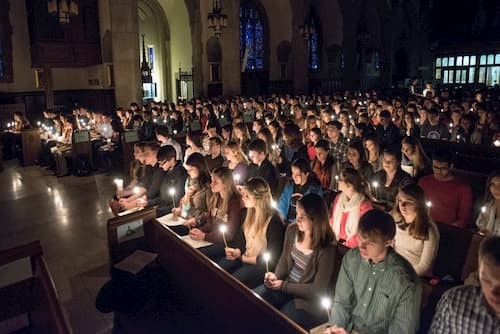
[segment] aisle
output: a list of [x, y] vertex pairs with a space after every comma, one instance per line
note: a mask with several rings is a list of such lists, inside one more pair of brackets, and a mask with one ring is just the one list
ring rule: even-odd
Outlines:
[[112, 216], [106, 205], [114, 189], [111, 177], [103, 175], [80, 177], [71, 176], [59, 178], [50, 175], [51, 173], [37, 166], [21, 168], [15, 160], [4, 162], [4, 171], [0, 173], [0, 250], [8, 248], [35, 240], [40, 240], [51, 272], [61, 299], [75, 334], [84, 333], [111, 333], [112, 323], [112, 316], [99, 313], [95, 308], [95, 297], [100, 288], [108, 279], [108, 258], [106, 240], [106, 220]]

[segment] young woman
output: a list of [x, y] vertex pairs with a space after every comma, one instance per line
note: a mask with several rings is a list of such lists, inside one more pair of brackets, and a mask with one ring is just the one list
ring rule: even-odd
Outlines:
[[202, 132], [200, 131], [192, 131], [194, 132], [189, 132], [186, 136], [186, 144], [187, 146], [184, 157], [185, 162], [186, 162], [190, 155], [195, 152], [203, 154], [205, 153], [204, 146], [203, 148]]
[[356, 140], [349, 143], [347, 151], [347, 161], [344, 167], [349, 167], [353, 168], [360, 173], [362, 177], [364, 182], [369, 182], [373, 174], [373, 168], [365, 159], [364, 148], [363, 150], [362, 142]]
[[235, 141], [231, 141], [224, 147], [224, 153], [226, 160], [223, 164], [223, 166], [228, 167], [232, 171], [234, 176], [237, 183], [242, 184], [247, 180], [248, 176], [248, 168], [249, 162], [247, 158], [241, 149], [241, 147]]
[[334, 158], [330, 153], [330, 142], [325, 139], [321, 139], [316, 143], [315, 148], [316, 157], [311, 164], [311, 168], [318, 178], [322, 188], [325, 191], [336, 191], [337, 184], [336, 183], [335, 176], [339, 176], [339, 171], [337, 165]]
[[486, 187], [484, 204], [476, 221], [477, 227], [483, 232], [487, 234], [500, 235], [500, 169], [490, 174], [487, 180]]
[[270, 123], [268, 127], [270, 132], [271, 132], [273, 138], [273, 142], [281, 149], [283, 148], [284, 144], [283, 142], [282, 129], [278, 121], [275, 120]]
[[364, 138], [363, 143], [365, 149], [365, 153], [366, 159], [372, 167], [374, 172], [376, 172], [380, 170], [382, 166], [381, 160], [380, 147], [379, 143], [378, 143], [376, 135], [370, 134]]
[[307, 142], [308, 140], [307, 149], [308, 154], [310, 161], [314, 160], [316, 156], [315, 147], [316, 144], [322, 137], [320, 128], [316, 127], [309, 129], [308, 135]]
[[326, 205], [322, 197], [316, 194], [307, 194], [298, 201], [297, 208], [296, 223], [289, 225], [285, 233], [285, 239], [282, 252], [275, 271], [266, 273], [264, 277], [264, 284], [253, 290], [259, 295], [301, 326], [308, 329], [326, 321], [327, 317], [325, 310], [321, 309], [320, 298], [330, 294], [334, 285], [332, 279], [335, 257], [335, 249], [333, 243], [335, 238], [331, 229], [328, 224], [328, 214]]
[[364, 213], [373, 208], [366, 191], [367, 187], [358, 171], [349, 167], [344, 169], [340, 175], [338, 182], [338, 188], [341, 193], [337, 195], [334, 201], [330, 223], [335, 235], [338, 240], [344, 240], [343, 244], [351, 249], [358, 245], [357, 232], [359, 219]]
[[291, 173], [291, 180], [286, 183], [278, 202], [278, 210], [285, 221], [294, 221], [296, 214], [296, 204], [299, 198], [308, 193], [315, 193], [321, 196], [323, 192], [316, 176], [311, 170], [309, 162], [303, 159], [299, 159], [292, 162]]
[[250, 288], [254, 288], [262, 282], [262, 278], [266, 271], [266, 264], [263, 259], [263, 255], [266, 251], [272, 256], [267, 264], [270, 270], [274, 271], [278, 259], [282, 249], [285, 227], [280, 217], [279, 213], [272, 208], [271, 203], [272, 198], [270, 188], [266, 181], [257, 177], [249, 180], [241, 189], [242, 198], [246, 211], [242, 225], [228, 248], [225, 248], [225, 258], [218, 261], [219, 265]]
[[381, 209], [387, 211], [391, 210], [394, 205], [399, 188], [400, 187], [412, 182], [410, 175], [403, 171], [400, 166], [401, 156], [401, 151], [391, 148], [384, 150], [382, 162], [382, 169], [374, 174], [371, 180], [371, 194], [376, 206]]
[[251, 139], [248, 129], [245, 123], [241, 122], [243, 123], [238, 123], [234, 124], [233, 129], [233, 140], [238, 143], [241, 148], [242, 152], [247, 152], [247, 148], [249, 143]]
[[432, 173], [432, 167], [430, 159], [426, 155], [420, 142], [416, 137], [411, 136], [403, 138], [401, 147], [402, 155], [401, 168], [407, 173], [414, 178], [417, 183], [422, 176], [427, 175]]
[[76, 127], [75, 120], [73, 115], [61, 115], [62, 133], [61, 137], [58, 138], [56, 146], [55, 146], [50, 149], [53, 155], [54, 159], [56, 163], [56, 172], [55, 172], [57, 176], [64, 176], [69, 175], [66, 159], [71, 157], [72, 151], [72, 141], [73, 131]]
[[420, 136], [420, 130], [419, 126], [415, 123], [414, 113], [409, 112], [405, 112], [403, 116], [403, 121], [401, 122], [400, 131], [401, 136], [413, 136], [417, 138], [421, 137]]
[[232, 241], [234, 236], [240, 225], [241, 209], [241, 198], [233, 180], [233, 175], [231, 170], [226, 167], [218, 167], [212, 173], [212, 178], [210, 186], [213, 194], [208, 207], [208, 211], [202, 214], [197, 218], [192, 218], [186, 221], [186, 225], [190, 227], [189, 235], [194, 240], [205, 240], [214, 244], [214, 245], [200, 249], [204, 254], [213, 259], [222, 257], [225, 254], [224, 249], [223, 237], [219, 229], [222, 224], [227, 225], [227, 231], [224, 236], [228, 242]]
[[398, 193], [396, 203], [392, 211], [392, 214], [397, 225], [394, 247], [395, 250], [410, 262], [418, 275], [428, 277], [432, 276], [433, 264], [437, 254], [439, 243], [439, 232], [436, 225], [432, 221], [429, 215], [425, 202], [424, 192], [421, 187], [413, 183], [405, 186], [401, 187]]
[[200, 153], [195, 152], [186, 160], [185, 167], [189, 177], [186, 179], [184, 195], [180, 202], [180, 207], [174, 208], [172, 212], [175, 215], [187, 218], [197, 217], [208, 210], [208, 205], [212, 195], [210, 187], [211, 178], [204, 157]]

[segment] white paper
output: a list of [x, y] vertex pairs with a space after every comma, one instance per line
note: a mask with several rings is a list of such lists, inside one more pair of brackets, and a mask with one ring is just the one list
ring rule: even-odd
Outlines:
[[202, 240], [203, 241], [198, 241], [191, 239], [192, 238], [188, 235], [184, 235], [186, 236], [182, 236], [181, 239], [192, 247], [195, 248], [199, 248], [209, 246], [213, 244], [209, 242]]
[[156, 259], [159, 254], [147, 252], [142, 250], [137, 250], [126, 258], [114, 266], [115, 268], [132, 273], [132, 274], [136, 274], [140, 271], [147, 265]]
[[136, 207], [131, 209], [118, 213], [119, 216], [123, 216], [134, 212], [139, 211], [145, 209], [142, 207]]
[[29, 278], [33, 276], [31, 265], [31, 261], [30, 257], [26, 257], [9, 263], [1, 267], [0, 268], [0, 288], [7, 286], [12, 284]]
[[177, 217], [177, 215], [174, 219], [174, 215], [171, 213], [169, 214], [168, 214], [158, 218], [157, 219], [162, 225], [169, 226], [179, 226], [184, 224], [185, 220], [185, 219], [181, 217]]

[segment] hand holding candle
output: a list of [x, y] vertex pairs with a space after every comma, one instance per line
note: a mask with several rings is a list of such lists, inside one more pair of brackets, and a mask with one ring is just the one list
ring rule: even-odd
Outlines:
[[227, 231], [227, 225], [223, 224], [221, 224], [219, 228], [219, 230], [222, 234], [223, 240], [226, 248], [228, 247], [227, 240], [226, 242], [225, 234]]
[[117, 188], [117, 190], [118, 192], [123, 190], [123, 186], [124, 182], [123, 179], [114, 179], [114, 183], [116, 184]]

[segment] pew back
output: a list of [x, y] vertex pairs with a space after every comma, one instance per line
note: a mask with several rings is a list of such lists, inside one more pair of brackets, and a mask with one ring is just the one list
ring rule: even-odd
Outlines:
[[72, 138], [72, 158], [73, 166], [75, 166], [79, 156], [84, 156], [88, 157], [88, 159], [91, 165], [93, 160], [92, 155], [92, 149], [90, 137], [90, 131], [74, 131]]
[[35, 161], [39, 159], [42, 149], [39, 128], [31, 128], [27, 129], [21, 131], [22, 148], [23, 162], [23, 166], [27, 167], [35, 164]]
[[0, 332], [16, 330], [26, 326], [36, 333], [59, 334], [68, 334], [72, 332], [59, 301], [53, 280], [44, 259], [40, 243], [36, 241], [28, 244], [0, 252]]
[[123, 164], [124, 170], [127, 174], [131, 162], [134, 160], [134, 145], [139, 141], [138, 130], [129, 130], [121, 133], [120, 140], [121, 144]]

